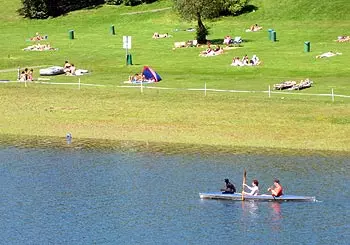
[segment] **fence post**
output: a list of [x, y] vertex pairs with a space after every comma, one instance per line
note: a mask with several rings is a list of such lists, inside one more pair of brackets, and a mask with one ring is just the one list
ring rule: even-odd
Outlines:
[[78, 88], [80, 91], [81, 85], [81, 81], [79, 77], [78, 84]]
[[205, 93], [205, 98], [207, 94], [206, 87], [206, 81], [205, 83], [204, 91]]
[[20, 81], [20, 66], [18, 66], [17, 71], [17, 81]]
[[141, 94], [143, 94], [143, 84], [142, 80], [140, 86]]
[[271, 89], [269, 84], [268, 91], [268, 95], [270, 99], [271, 97]]
[[332, 87], [331, 94], [332, 98], [332, 102], [334, 102], [334, 89]]

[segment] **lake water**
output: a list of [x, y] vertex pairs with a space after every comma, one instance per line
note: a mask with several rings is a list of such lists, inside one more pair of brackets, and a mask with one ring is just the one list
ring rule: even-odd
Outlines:
[[[1, 244], [350, 244], [350, 158], [343, 156], [291, 156], [252, 154], [199, 155], [193, 154], [166, 154], [129, 151], [83, 149], [85, 147], [41, 148], [13, 147], [0, 145], [0, 210]], [[285, 188], [285, 193], [299, 195], [317, 196], [318, 202], [312, 203], [237, 202], [231, 201], [200, 200], [198, 192], [218, 191], [224, 184], [224, 178], [229, 178], [241, 190], [243, 168], [247, 168], [247, 180], [258, 178], [261, 184], [260, 188], [263, 192], [271, 185], [274, 177], [278, 177]]]

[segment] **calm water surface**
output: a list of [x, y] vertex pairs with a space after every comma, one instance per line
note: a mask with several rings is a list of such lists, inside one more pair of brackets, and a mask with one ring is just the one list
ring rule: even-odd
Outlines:
[[[208, 156], [200, 155], [162, 154], [66, 148], [62, 149], [51, 148], [39, 149], [3, 146], [0, 150], [0, 219], [1, 237], [0, 244], [349, 244], [350, 238], [350, 160], [346, 157], [304, 156], [269, 156], [249, 154]], [[273, 177], [279, 177], [288, 194], [316, 196], [319, 201], [315, 203], [271, 203], [200, 200], [198, 192], [215, 191], [222, 187], [224, 178], [230, 178], [240, 190], [243, 168], [247, 169], [248, 179], [257, 178], [261, 183], [261, 190], [266, 190], [272, 183]]]

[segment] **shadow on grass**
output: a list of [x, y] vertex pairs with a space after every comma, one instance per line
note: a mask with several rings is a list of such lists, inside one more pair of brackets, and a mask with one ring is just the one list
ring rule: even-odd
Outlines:
[[243, 8], [243, 9], [233, 14], [231, 12], [227, 11], [222, 12], [221, 14], [224, 16], [238, 16], [240, 15], [249, 13], [254, 12], [258, 10], [258, 7], [254, 5], [248, 5], [244, 7]]
[[242, 10], [237, 13], [237, 15], [245, 14], [247, 13], [254, 12], [259, 9], [257, 8], [259, 7], [252, 5], [249, 5], [245, 6]]

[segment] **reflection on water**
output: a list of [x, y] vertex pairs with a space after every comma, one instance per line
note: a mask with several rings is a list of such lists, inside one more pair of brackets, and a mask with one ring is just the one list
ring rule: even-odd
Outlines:
[[248, 217], [253, 219], [258, 217], [258, 211], [259, 205], [258, 207], [258, 202], [252, 201], [245, 201], [247, 202], [242, 202], [242, 206], [243, 214]]
[[277, 232], [281, 230], [282, 216], [281, 207], [281, 203], [275, 202], [270, 202], [269, 205], [270, 206], [272, 211], [271, 216], [271, 227], [274, 232]]

